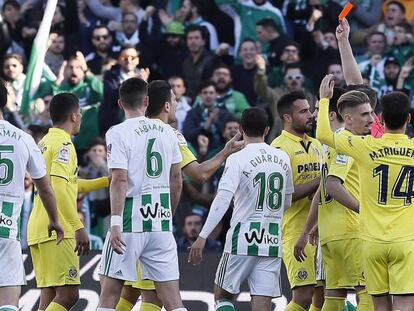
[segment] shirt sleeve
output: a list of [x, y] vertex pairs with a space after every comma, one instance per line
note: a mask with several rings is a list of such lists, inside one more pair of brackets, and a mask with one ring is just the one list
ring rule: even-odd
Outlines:
[[218, 186], [218, 190], [226, 190], [234, 194], [236, 191], [239, 185], [240, 179], [240, 170], [239, 166], [235, 157], [231, 156], [227, 159], [227, 160], [222, 177], [221, 178]]
[[107, 157], [108, 169], [123, 169], [128, 170], [128, 157], [127, 144], [125, 144], [122, 136], [119, 132], [112, 129], [106, 133], [107, 151]]
[[287, 195], [295, 193], [294, 192], [293, 175], [293, 174], [290, 162], [289, 157], [286, 157], [289, 162], [289, 167], [287, 172], [286, 185], [286, 193]]
[[197, 161], [196, 157], [194, 155], [188, 147], [187, 141], [184, 137], [178, 130], [174, 130], [174, 132], [178, 140], [180, 152], [182, 156], [181, 167], [182, 169], [192, 162]]
[[183, 159], [181, 153], [180, 147], [180, 143], [177, 137], [173, 131], [172, 133], [173, 151], [173, 155], [172, 164], [174, 164], [181, 163]]
[[354, 135], [347, 131], [342, 131], [339, 133], [335, 133], [333, 138], [334, 140], [334, 146], [337, 153], [346, 155], [351, 156], [356, 160], [360, 159], [364, 155], [363, 151], [367, 149], [367, 140], [370, 138], [367, 136], [360, 136]]
[[46, 165], [43, 157], [40, 150], [36, 144], [32, 137], [27, 137], [26, 141], [28, 150], [29, 152], [29, 157], [26, 169], [30, 174], [33, 179], [39, 179], [45, 176], [47, 172], [46, 169]]
[[59, 146], [53, 146], [52, 155], [52, 160], [50, 172], [50, 176], [55, 176], [63, 178], [68, 181], [69, 181], [71, 174], [70, 163], [72, 155], [75, 151], [72, 145], [66, 145], [62, 144]]
[[345, 182], [346, 177], [351, 167], [352, 160], [349, 156], [341, 154], [339, 154], [335, 151], [332, 151], [331, 155], [332, 159], [328, 172], [329, 172], [328, 176], [333, 176], [337, 177], [343, 181], [341, 182]]

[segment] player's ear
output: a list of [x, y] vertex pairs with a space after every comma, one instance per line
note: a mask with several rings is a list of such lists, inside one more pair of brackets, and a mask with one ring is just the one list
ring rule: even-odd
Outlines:
[[120, 99], [119, 98], [117, 102], [119, 107], [121, 110], [124, 110], [123, 103], [122, 105], [122, 100]]
[[268, 132], [269, 133], [270, 128], [271, 127], [267, 126], [264, 131], [264, 136], [263, 134], [264, 137], [267, 136]]
[[409, 124], [411, 121], [411, 114], [409, 113], [407, 117], [406, 124]]
[[144, 107], [147, 108], [148, 106], [149, 101], [149, 97], [147, 96], [145, 96], [144, 99]]
[[331, 111], [330, 113], [329, 111], [329, 119], [330, 121], [334, 121], [337, 120], [337, 115], [335, 111]]
[[165, 102], [164, 107], [165, 111], [168, 112], [170, 111], [171, 107], [171, 106], [170, 102]]

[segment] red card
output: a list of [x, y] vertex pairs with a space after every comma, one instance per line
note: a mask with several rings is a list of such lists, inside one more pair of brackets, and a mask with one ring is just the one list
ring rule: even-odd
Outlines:
[[349, 2], [345, 5], [345, 6], [342, 11], [339, 15], [339, 20], [343, 20], [345, 17], [346, 19], [346, 17], [353, 7], [353, 4]]

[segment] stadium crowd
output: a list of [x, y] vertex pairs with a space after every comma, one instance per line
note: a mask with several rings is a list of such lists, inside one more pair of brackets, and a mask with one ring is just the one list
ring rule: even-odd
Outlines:
[[[8, 88], [9, 98], [5, 113], [5, 119], [31, 134], [37, 143], [46, 133], [51, 125], [48, 106], [52, 96], [63, 91], [75, 93], [79, 98], [83, 117], [80, 133], [74, 139], [80, 165], [79, 176], [86, 178], [95, 178], [107, 175], [105, 133], [110, 127], [123, 121], [123, 114], [117, 103], [119, 85], [130, 77], [139, 77], [148, 81], [163, 79], [170, 83], [178, 101], [175, 127], [181, 131], [199, 162], [210, 159], [224, 148], [225, 144], [237, 133], [241, 114], [244, 108], [258, 106], [268, 110], [272, 126], [266, 140], [270, 142], [280, 134], [283, 127], [275, 105], [283, 95], [296, 90], [303, 90], [314, 108], [320, 82], [326, 74], [334, 74], [335, 86], [346, 86], [335, 34], [338, 15], [346, 1], [334, 0], [273, 0], [215, 0], [141, 0], [96, 0], [60, 1], [53, 17], [41, 81], [35, 95], [28, 103], [24, 102], [24, 86], [34, 39], [41, 21], [46, 0], [1, 0], [0, 43], [1, 75]], [[349, 17], [351, 28], [350, 41], [365, 82], [375, 90], [378, 97], [396, 90], [404, 91], [410, 98], [412, 111], [414, 107], [414, 41], [413, 37], [414, 3], [410, 0], [394, 1], [365, 0], [354, 2], [354, 8]], [[222, 168], [204, 183], [195, 183], [184, 177], [183, 192], [173, 226], [179, 249], [185, 251], [197, 237], [213, 200], [222, 172]], [[102, 240], [109, 226], [109, 194], [107, 188], [78, 197], [78, 212], [90, 234], [94, 249], [102, 249]], [[231, 215], [230, 211], [213, 235], [206, 248], [213, 250], [221, 250]], [[28, 175], [25, 183], [26, 197], [22, 211], [22, 228], [26, 227], [33, 201], [33, 185]], [[22, 247], [28, 249], [23, 229]]]

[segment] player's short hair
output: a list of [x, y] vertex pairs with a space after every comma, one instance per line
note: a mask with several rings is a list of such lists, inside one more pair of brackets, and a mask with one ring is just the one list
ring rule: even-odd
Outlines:
[[147, 110], [146, 112], [148, 117], [152, 117], [156, 116], [160, 114], [166, 102], [171, 102], [171, 88], [170, 84], [166, 81], [162, 80], [154, 80], [149, 84], [148, 89], [148, 98], [149, 98]]
[[122, 103], [125, 108], [130, 109], [141, 108], [144, 104], [144, 100], [147, 95], [148, 91], [148, 83], [142, 79], [136, 77], [132, 77], [124, 81], [121, 85], [119, 89], [119, 96]]
[[260, 26], [264, 28], [270, 28], [275, 31], [277, 31], [277, 25], [275, 21], [272, 18], [268, 17], [262, 19], [256, 23], [256, 26]]
[[405, 94], [401, 92], [392, 92], [381, 97], [380, 103], [382, 110], [382, 115], [384, 119], [385, 124], [388, 129], [393, 130], [401, 129], [404, 125], [410, 112], [410, 102], [409, 97]]
[[343, 113], [344, 109], [349, 108], [354, 108], [358, 106], [363, 104], [370, 103], [369, 98], [366, 94], [360, 91], [354, 90], [352, 91], [347, 92], [339, 97], [337, 104], [338, 110], [341, 115], [343, 115]]
[[7, 103], [8, 96], [8, 92], [5, 83], [1, 78], [0, 80], [0, 110], [3, 111]]
[[348, 91], [356, 90], [364, 93], [368, 96], [369, 100], [369, 102], [373, 110], [374, 110], [377, 104], [378, 100], [376, 91], [374, 90], [370, 87], [366, 85], [362, 84], [357, 84], [355, 85], [350, 85], [346, 86], [345, 90]]
[[66, 122], [72, 113], [76, 112], [79, 107], [79, 100], [77, 96], [72, 93], [65, 92], [54, 95], [50, 102], [49, 108], [50, 114], [51, 119], [54, 125], [57, 124]]
[[307, 98], [304, 92], [300, 90], [296, 91], [293, 91], [282, 96], [279, 100], [277, 106], [278, 112], [281, 119], [283, 120], [283, 115], [286, 114], [292, 114], [292, 109], [293, 103], [297, 100], [302, 100], [307, 99]]
[[251, 107], [253, 108], [248, 108], [243, 111], [241, 119], [241, 126], [244, 132], [247, 136], [252, 137], [260, 137], [264, 135], [266, 127], [268, 126], [268, 114], [264, 109], [256, 107]]

